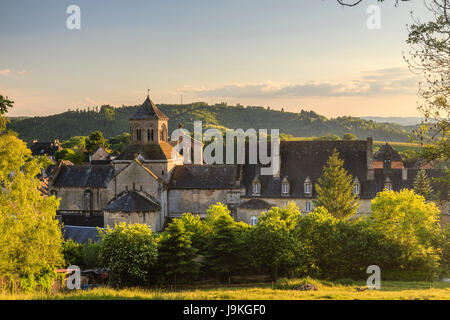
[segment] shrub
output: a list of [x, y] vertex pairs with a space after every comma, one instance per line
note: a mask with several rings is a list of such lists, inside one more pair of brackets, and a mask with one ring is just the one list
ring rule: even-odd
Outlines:
[[139, 224], [129, 224], [121, 223], [113, 229], [109, 228], [102, 230], [101, 235], [100, 249], [99, 251], [101, 260], [105, 266], [110, 268], [111, 272], [110, 280], [113, 285], [120, 286], [141, 286], [149, 283], [151, 271], [157, 260], [157, 245], [156, 240], [151, 230], [147, 225]]

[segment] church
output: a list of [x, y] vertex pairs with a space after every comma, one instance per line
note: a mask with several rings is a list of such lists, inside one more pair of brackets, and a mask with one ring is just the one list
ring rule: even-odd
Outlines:
[[[188, 212], [204, 217], [209, 206], [218, 202], [226, 204], [236, 220], [255, 225], [260, 214], [274, 206], [282, 206], [293, 200], [304, 214], [314, 210], [313, 200], [316, 196], [315, 185], [322, 174], [322, 169], [334, 149], [338, 151], [346, 169], [354, 178], [355, 186], [354, 193], [359, 198], [360, 206], [358, 214], [370, 214], [370, 203], [377, 193], [385, 189], [398, 191], [404, 188], [411, 189], [418, 170], [424, 168], [430, 178], [442, 176], [444, 170], [431, 168], [425, 165], [404, 163], [396, 150], [386, 143], [373, 155], [373, 139], [346, 141], [280, 141], [280, 169], [276, 175], [260, 175], [262, 164], [186, 164], [182, 154], [173, 150], [179, 141], [169, 141], [168, 117], [148, 97], [130, 119], [131, 142], [120, 155], [109, 156], [100, 150], [98, 158], [92, 157], [89, 165], [75, 165], [62, 161], [51, 172], [48, 183], [48, 194], [57, 196], [61, 201], [57, 216], [66, 226], [111, 227], [120, 222], [147, 224], [155, 232], [161, 231], [169, 220]], [[441, 208], [443, 222], [449, 222], [450, 218], [446, 192], [441, 192], [441, 198], [438, 204]], [[202, 143], [192, 139], [192, 143]]]

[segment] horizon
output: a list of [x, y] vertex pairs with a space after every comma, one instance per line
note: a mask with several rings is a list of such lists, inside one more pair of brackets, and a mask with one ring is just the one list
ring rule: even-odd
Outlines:
[[[8, 115], [14, 117], [52, 115], [76, 108], [84, 108], [109, 104], [116, 106], [141, 104], [140, 97], [149, 88], [155, 103], [187, 104], [202, 100], [209, 104], [224, 102], [234, 105], [255, 105], [293, 112], [312, 110], [328, 118], [342, 116], [365, 117], [369, 114], [378, 117], [421, 117], [416, 109], [418, 82], [422, 78], [409, 72], [402, 54], [408, 51], [406, 24], [412, 22], [410, 12], [419, 17], [428, 17], [422, 1], [406, 2], [396, 7], [391, 3], [379, 3], [373, 0], [356, 7], [342, 7], [334, 0], [310, 2], [263, 0], [249, 0], [244, 3], [199, 0], [170, 3], [159, 1], [135, 1], [132, 6], [120, 1], [77, 1], [81, 14], [81, 30], [68, 30], [65, 23], [70, 15], [66, 11], [71, 2], [48, 0], [37, 3], [20, 0], [0, 3], [0, 42], [8, 44], [0, 53], [0, 86], [4, 95], [15, 101], [15, 105]], [[380, 9], [381, 28], [372, 30], [367, 27], [368, 7], [376, 4]]]

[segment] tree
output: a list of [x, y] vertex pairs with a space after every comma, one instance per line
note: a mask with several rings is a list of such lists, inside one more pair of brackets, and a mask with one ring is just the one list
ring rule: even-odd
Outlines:
[[109, 144], [107, 142], [104, 138], [102, 132], [98, 131], [95, 131], [89, 135], [86, 140], [86, 149], [88, 153], [91, 153], [95, 151], [100, 147], [107, 149], [109, 148]]
[[439, 265], [439, 261], [440, 249], [436, 247], [437, 239], [441, 234], [439, 223], [439, 219], [440, 211], [433, 202], [426, 202], [424, 197], [416, 194], [413, 190], [404, 189], [399, 192], [389, 191], [384, 191], [377, 194], [376, 198], [372, 200], [370, 220], [374, 229], [385, 234], [390, 239], [394, 240], [402, 245], [404, 257], [401, 259], [405, 262], [403, 266], [406, 269], [419, 270], [432, 275], [436, 272]]
[[352, 176], [343, 168], [344, 161], [339, 158], [339, 154], [335, 149], [327, 161], [326, 165], [323, 169], [323, 173], [316, 184], [317, 198], [314, 202], [316, 206], [321, 206], [325, 208], [334, 216], [338, 218], [345, 218], [356, 214], [359, 206], [357, 197], [354, 193], [354, 184]]
[[242, 223], [238, 223], [231, 217], [230, 212], [227, 207], [220, 203], [211, 206], [207, 211], [206, 223], [210, 226], [210, 236], [208, 244], [207, 257], [207, 261], [211, 271], [215, 273], [221, 280], [231, 282], [231, 275], [236, 272], [242, 269], [245, 264], [245, 257], [246, 253], [242, 249], [245, 243], [244, 236], [249, 230], [250, 226]]
[[39, 190], [40, 182], [36, 177], [49, 159], [36, 157], [31, 157], [31, 152], [24, 142], [11, 133], [3, 133], [0, 138], [0, 278], [9, 278], [13, 283], [19, 280], [21, 289], [32, 289], [45, 286], [49, 290], [54, 274], [54, 269], [63, 265], [62, 248], [62, 236], [60, 226], [56, 216], [59, 200], [54, 197], [44, 197]]
[[[422, 145], [421, 156], [428, 160], [440, 160], [448, 163], [450, 156], [450, 141], [449, 137], [450, 129], [450, 20], [450, 0], [433, 0], [427, 7], [433, 16], [432, 21], [423, 23], [416, 18], [409, 28], [409, 34], [407, 42], [411, 47], [408, 58], [404, 57], [412, 72], [424, 75], [425, 83], [420, 83], [419, 92], [420, 99], [418, 109], [426, 119], [415, 133], [417, 138]], [[450, 186], [450, 170], [446, 170], [446, 177], [439, 181]]]
[[345, 133], [342, 138], [342, 140], [357, 140], [357, 138], [354, 134], [350, 133]]
[[426, 200], [430, 200], [433, 192], [433, 189], [430, 183], [430, 180], [427, 175], [425, 169], [424, 171], [423, 169], [418, 171], [417, 175], [414, 181], [414, 190], [416, 194], [423, 196]]
[[12, 108], [14, 103], [13, 101], [8, 99], [8, 97], [4, 97], [4, 96], [0, 94], [0, 133], [5, 130], [7, 121], [7, 120], [2, 116], [8, 112], [8, 108]]
[[195, 279], [199, 272], [200, 264], [194, 260], [196, 257], [197, 249], [192, 246], [192, 232], [186, 228], [182, 220], [178, 219], [174, 219], [165, 230], [159, 243], [159, 264], [165, 271], [165, 276], [174, 284], [181, 280], [183, 281]]
[[292, 235], [292, 232], [301, 218], [301, 214], [294, 202], [290, 202], [286, 207], [281, 208], [275, 207], [260, 215], [258, 224], [254, 228], [252, 237], [253, 247], [258, 264], [264, 268], [270, 270], [275, 281], [277, 280], [279, 273], [283, 274], [287, 273], [295, 268], [296, 249], [298, 244]]
[[111, 280], [114, 285], [123, 286], [138, 286], [148, 284], [152, 273], [152, 269], [157, 261], [157, 242], [151, 230], [147, 225], [141, 224], [133, 224], [119, 223], [113, 230], [108, 226], [107, 230], [102, 230], [99, 254], [100, 258], [105, 266], [111, 268]]

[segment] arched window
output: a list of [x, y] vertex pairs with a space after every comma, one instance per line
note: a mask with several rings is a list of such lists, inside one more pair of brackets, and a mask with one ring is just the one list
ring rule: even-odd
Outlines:
[[151, 141], [155, 140], [154, 139], [154, 129], [151, 129]]
[[92, 209], [92, 192], [90, 190], [86, 190], [84, 193], [83, 202], [83, 209], [87, 211], [91, 211]]
[[137, 141], [141, 141], [142, 137], [141, 129], [136, 129], [136, 139]]
[[304, 183], [304, 192], [305, 196], [311, 196], [312, 194], [312, 183], [309, 177], [307, 177]]
[[150, 141], [151, 140], [151, 136], [150, 129], [147, 129], [147, 140]]

